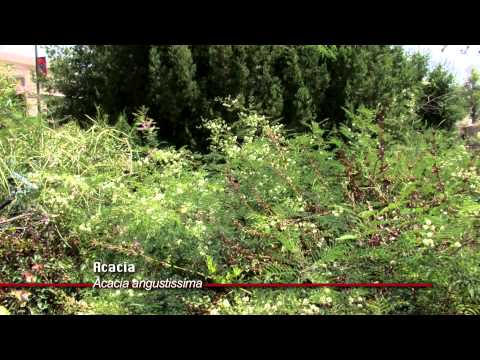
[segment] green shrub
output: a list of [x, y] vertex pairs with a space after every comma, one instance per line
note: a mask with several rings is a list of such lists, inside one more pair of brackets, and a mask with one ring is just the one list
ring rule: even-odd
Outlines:
[[[206, 290], [107, 291], [87, 289], [76, 292], [40, 290], [26, 293], [0, 292], [0, 304], [12, 313], [35, 313], [272, 314], [427, 314], [473, 313], [479, 312], [478, 250], [480, 181], [478, 155], [467, 151], [463, 143], [449, 132], [418, 129], [402, 124], [403, 133], [399, 135], [396, 119], [387, 115], [383, 124], [375, 112], [364, 108], [347, 114], [349, 121], [328, 139], [319, 124], [311, 123], [309, 132], [290, 136], [281, 125], [243, 106], [240, 101], [227, 100], [223, 103], [239, 120], [231, 124], [219, 117], [203, 124], [211, 134], [211, 153], [202, 156], [186, 149], [158, 148], [138, 141], [134, 130], [124, 126], [122, 131], [101, 121], [84, 130], [72, 123], [54, 130], [36, 123], [15, 130], [1, 141], [0, 173], [5, 184], [0, 196], [7, 196], [8, 179], [12, 173], [21, 174], [39, 189], [22, 195], [0, 214], [10, 225], [0, 225], [0, 248], [0, 274], [2, 280], [19, 281], [38, 263], [49, 273], [33, 275], [45, 281], [93, 282], [92, 261], [133, 262], [138, 266], [134, 278], [159, 279], [172, 278], [224, 282], [433, 282], [432, 289], [239, 289], [217, 292]], [[32, 232], [21, 232], [29, 221]], [[28, 213], [22, 221], [13, 217]], [[145, 110], [137, 118], [145, 120]]]
[[2, 66], [0, 69], [0, 115], [4, 116], [6, 114], [10, 113], [16, 109], [16, 81], [8, 67]]

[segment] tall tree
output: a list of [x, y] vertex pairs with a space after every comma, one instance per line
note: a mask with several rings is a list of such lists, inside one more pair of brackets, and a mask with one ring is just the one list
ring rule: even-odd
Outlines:
[[195, 80], [195, 75], [196, 67], [193, 61], [190, 47], [186, 45], [171, 45], [167, 46], [153, 46], [150, 51], [149, 78], [149, 97], [147, 103], [151, 110], [151, 114], [158, 122], [160, 133], [165, 137], [174, 141], [178, 144], [189, 143], [194, 143], [195, 139], [193, 133], [196, 123], [194, 118], [196, 101], [199, 95], [198, 86]]
[[465, 84], [465, 92], [467, 104], [470, 114], [471, 119], [473, 124], [478, 120], [480, 113], [480, 73], [476, 69], [472, 69], [470, 75]]
[[418, 55], [408, 56], [400, 46], [376, 45], [366, 46], [339, 46], [335, 58], [328, 61], [331, 80], [331, 84], [328, 90], [324, 109], [324, 116], [330, 118], [333, 123], [343, 118], [343, 108], [347, 107], [353, 110], [361, 106], [368, 107], [374, 109], [381, 107], [394, 112], [401, 110], [403, 106], [397, 106], [411, 97], [410, 91], [417, 92], [421, 85], [421, 81], [427, 73], [427, 60], [425, 56]]
[[97, 106], [101, 106], [114, 120], [123, 111], [131, 123], [132, 114], [143, 105], [149, 108], [149, 114], [160, 128], [158, 134], [162, 139], [179, 146], [184, 145], [205, 148], [206, 133], [198, 127], [203, 117], [222, 116], [230, 123], [235, 121], [235, 113], [226, 112], [216, 98], [231, 96], [255, 106], [259, 112], [281, 121], [292, 130], [302, 130], [309, 122], [328, 120], [323, 126], [331, 127], [345, 120], [344, 108], [355, 109], [361, 106], [388, 109], [392, 117], [406, 113], [410, 100], [425, 90], [425, 94], [435, 90], [421, 85], [427, 71], [427, 59], [422, 55], [407, 55], [400, 46], [374, 45], [360, 46], [287, 45], [162, 45], [128, 46], [104, 45], [82, 46], [69, 47], [53, 57], [52, 71], [54, 75], [52, 85], [65, 95], [58, 107], [60, 112], [73, 115], [81, 121], [84, 114], [95, 114]]
[[454, 75], [445, 70], [440, 64], [429, 73], [424, 84], [418, 112], [428, 125], [433, 126], [440, 126], [446, 128], [451, 128], [455, 123], [463, 118], [465, 110], [460, 89], [456, 85], [455, 79]]

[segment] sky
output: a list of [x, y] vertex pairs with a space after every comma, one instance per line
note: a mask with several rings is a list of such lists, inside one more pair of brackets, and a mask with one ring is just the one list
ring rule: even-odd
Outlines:
[[[406, 50], [410, 52], [420, 51], [421, 52], [430, 54], [431, 61], [432, 65], [443, 64], [451, 71], [455, 74], [459, 82], [463, 83], [466, 79], [473, 66], [480, 70], [480, 45], [448, 45], [442, 52], [444, 45], [405, 45]], [[0, 45], [0, 52], [5, 52], [34, 57], [34, 45]], [[45, 51], [40, 44], [39, 49], [39, 56], [45, 56]], [[466, 53], [462, 53], [468, 46], [469, 47]]]
[[[0, 52], [6, 52], [21, 55], [34, 57], [34, 45], [0, 45]], [[40, 45], [38, 51], [39, 52], [39, 56], [45, 56], [45, 51], [42, 47], [42, 45]]]
[[480, 45], [449, 45], [442, 51], [445, 46], [443, 45], [406, 45], [405, 47], [407, 51], [412, 52], [419, 51], [430, 55], [431, 63], [433, 65], [442, 64], [446, 66], [451, 72], [455, 74], [458, 80], [462, 83], [467, 79], [472, 67], [474, 67], [480, 70]]

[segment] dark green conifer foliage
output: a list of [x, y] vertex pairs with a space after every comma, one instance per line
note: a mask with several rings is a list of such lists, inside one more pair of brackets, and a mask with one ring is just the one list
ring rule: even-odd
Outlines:
[[195, 80], [195, 75], [196, 67], [193, 61], [190, 47], [186, 45], [172, 45], [168, 46], [153, 46], [150, 51], [149, 80], [149, 97], [147, 102], [152, 110], [152, 116], [157, 122], [163, 137], [175, 140], [176, 144], [190, 143], [194, 143], [192, 132], [196, 124], [193, 116], [197, 99], [199, 95], [198, 86]]
[[[133, 115], [144, 104], [159, 128], [159, 139], [178, 146], [188, 145], [197, 149], [206, 149], [208, 133], [200, 128], [202, 118], [223, 117], [228, 124], [237, 121], [236, 112], [227, 112], [218, 100], [227, 97], [238, 98], [240, 103], [255, 108], [257, 112], [279, 120], [293, 131], [305, 130], [311, 121], [321, 122], [323, 128], [333, 128], [347, 121], [343, 109], [355, 110], [361, 107], [374, 109], [387, 108], [391, 117], [399, 117], [411, 112], [421, 93], [424, 99], [452, 91], [451, 79], [435, 70], [429, 75], [435, 86], [422, 86], [422, 81], [428, 73], [426, 56], [420, 55], [407, 55], [401, 46], [373, 45], [364, 46], [284, 45], [153, 45], [136, 46], [98, 45], [89, 46], [81, 45], [62, 50], [52, 49], [52, 72], [55, 76], [49, 83], [66, 96], [50, 109], [72, 115], [81, 122], [85, 121], [85, 114], [94, 115], [98, 105], [109, 115], [110, 121], [114, 121], [124, 112], [129, 123], [133, 125]], [[447, 116], [449, 124], [458, 115], [459, 98], [442, 104], [437, 110], [420, 107], [420, 112], [430, 125], [437, 123], [438, 116]]]
[[424, 86], [420, 102], [419, 114], [429, 126], [451, 128], [455, 123], [463, 118], [466, 113], [464, 106], [461, 91], [456, 85], [454, 76], [443, 68], [442, 66], [438, 65], [430, 73]]

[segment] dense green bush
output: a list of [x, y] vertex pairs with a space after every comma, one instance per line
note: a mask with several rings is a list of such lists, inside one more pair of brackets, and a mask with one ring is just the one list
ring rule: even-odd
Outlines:
[[444, 69], [442, 66], [438, 65], [429, 74], [425, 82], [420, 101], [419, 114], [429, 126], [442, 127], [450, 129], [467, 114], [467, 107], [464, 98], [464, 92], [456, 83], [454, 75]]
[[466, 82], [464, 86], [463, 92], [467, 105], [468, 111], [473, 123], [477, 122], [480, 115], [480, 73], [474, 68], [472, 68], [470, 75]]
[[20, 106], [16, 92], [16, 80], [8, 66], [1, 65], [0, 68], [0, 117], [5, 117], [18, 110]]
[[[318, 289], [209, 291], [205, 290], [107, 291], [87, 289], [78, 292], [58, 291], [0, 292], [0, 305], [15, 313], [62, 313], [312, 314], [450, 314], [479, 312], [478, 250], [480, 182], [478, 155], [467, 151], [463, 143], [448, 132], [416, 129], [405, 120], [400, 136], [397, 118], [387, 113], [383, 123], [375, 111], [364, 108], [346, 114], [350, 120], [328, 139], [317, 122], [311, 122], [309, 132], [288, 137], [284, 125], [277, 123], [234, 100], [225, 100], [223, 105], [237, 122], [230, 123], [219, 117], [203, 122], [210, 135], [210, 154], [202, 155], [183, 149], [151, 147], [144, 134], [135, 128], [127, 128], [128, 133], [108, 125], [105, 116], [84, 131], [73, 122], [55, 130], [36, 123], [19, 129], [1, 139], [0, 173], [4, 179], [13, 172], [24, 175], [39, 190], [22, 195], [1, 214], [0, 219], [10, 219], [7, 227], [0, 225], [0, 245], [0, 277], [14, 282], [31, 275], [46, 281], [70, 281], [93, 282], [92, 261], [135, 262], [137, 266], [136, 278], [159, 279], [172, 278], [227, 282], [433, 282], [433, 289]], [[144, 110], [136, 115], [138, 124], [150, 121]], [[31, 232], [22, 231], [27, 220], [33, 228]], [[35, 273], [49, 268], [46, 274]], [[23, 214], [26, 218], [11, 219]]]

